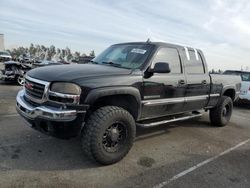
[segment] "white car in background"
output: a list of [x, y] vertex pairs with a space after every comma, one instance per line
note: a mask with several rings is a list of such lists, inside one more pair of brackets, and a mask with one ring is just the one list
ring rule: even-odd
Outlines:
[[7, 52], [5, 51], [0, 51], [0, 62], [3, 62], [8, 61], [12, 59], [11, 55]]
[[240, 101], [238, 102], [245, 102], [243, 101], [250, 103], [250, 72], [244, 71], [228, 70], [223, 73], [223, 74], [232, 75], [240, 75], [241, 77], [242, 83], [241, 81], [241, 86], [239, 98]]

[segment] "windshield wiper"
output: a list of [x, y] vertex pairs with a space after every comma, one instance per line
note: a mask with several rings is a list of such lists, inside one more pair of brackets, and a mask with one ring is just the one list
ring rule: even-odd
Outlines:
[[93, 64], [100, 64], [98, 62], [91, 60], [90, 62]]
[[101, 63], [105, 64], [117, 67], [121, 67], [121, 64], [116, 63], [109, 61], [111, 62], [103, 62]]

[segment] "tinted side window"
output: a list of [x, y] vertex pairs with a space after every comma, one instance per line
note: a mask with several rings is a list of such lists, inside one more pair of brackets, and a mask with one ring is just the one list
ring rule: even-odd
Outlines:
[[242, 73], [241, 75], [242, 81], [250, 81], [250, 73]]
[[179, 56], [177, 49], [171, 48], [160, 48], [157, 53], [152, 63], [153, 65], [158, 62], [165, 62], [169, 63], [169, 65], [171, 72], [169, 73], [181, 73], [181, 64]]
[[195, 53], [193, 50], [189, 50], [189, 52], [190, 60], [186, 60], [185, 67], [185, 69], [186, 73], [191, 74], [204, 74], [205, 72], [203, 64], [201, 57], [199, 53], [197, 53], [198, 57], [198, 60]]

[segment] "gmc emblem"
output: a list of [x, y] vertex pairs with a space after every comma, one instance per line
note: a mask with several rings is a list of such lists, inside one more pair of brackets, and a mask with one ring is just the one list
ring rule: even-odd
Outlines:
[[30, 89], [28, 90], [33, 90], [33, 84], [29, 83], [25, 83], [25, 88]]

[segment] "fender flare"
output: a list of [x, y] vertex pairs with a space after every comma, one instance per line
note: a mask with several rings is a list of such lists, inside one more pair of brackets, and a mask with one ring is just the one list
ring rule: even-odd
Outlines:
[[138, 117], [136, 118], [140, 117], [141, 113], [141, 96], [139, 91], [137, 88], [129, 86], [120, 86], [116, 87], [104, 87], [91, 90], [85, 99], [84, 103], [87, 104], [91, 105], [97, 100], [102, 97], [112, 96], [125, 94], [126, 95], [130, 95], [134, 97], [137, 102], [138, 106]]
[[234, 90], [234, 99], [232, 100], [235, 100], [236, 92], [236, 87], [232, 86], [224, 86], [221, 93], [221, 96], [224, 95], [225, 92], [230, 89]]

